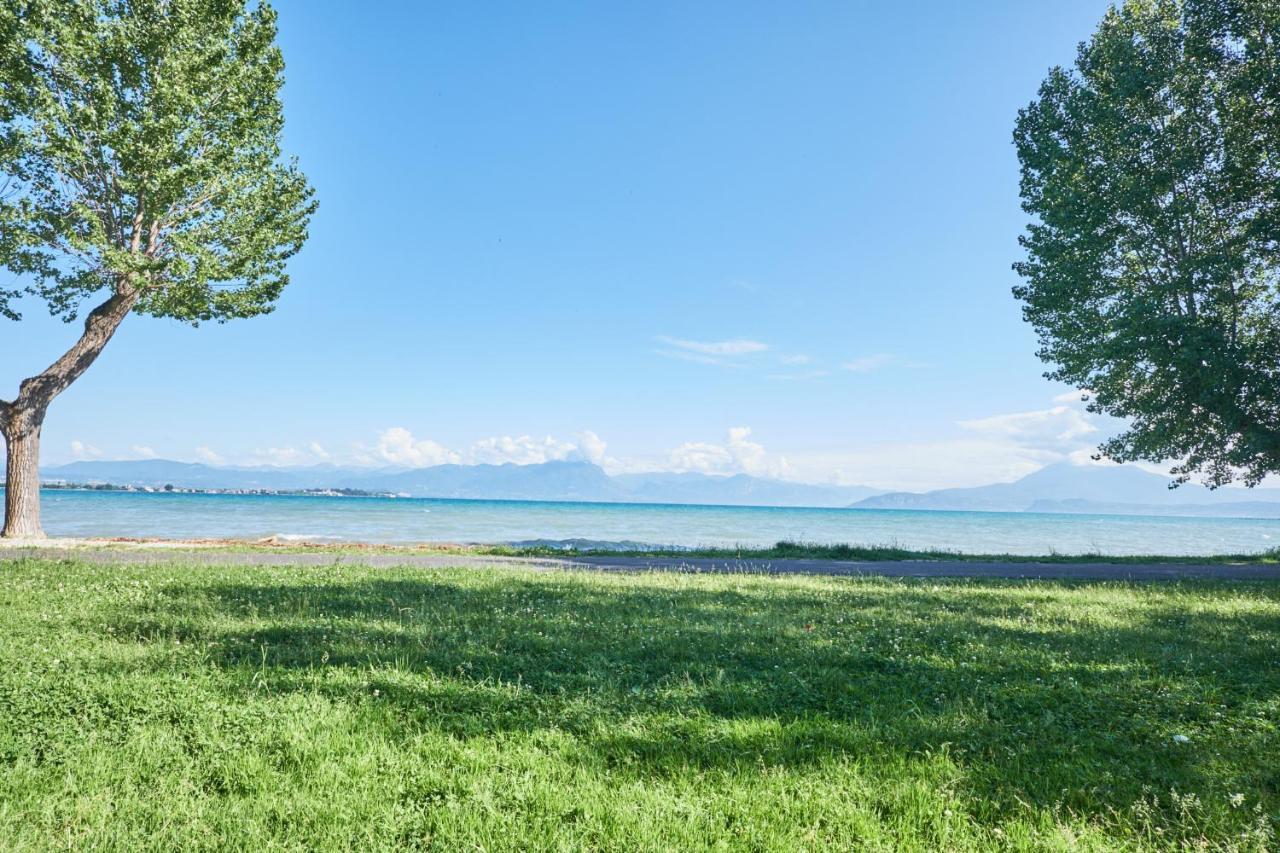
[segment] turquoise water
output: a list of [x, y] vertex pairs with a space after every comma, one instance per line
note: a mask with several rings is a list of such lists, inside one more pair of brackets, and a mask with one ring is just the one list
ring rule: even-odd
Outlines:
[[769, 545], [781, 540], [948, 549], [969, 552], [1037, 554], [1076, 553], [1198, 555], [1259, 552], [1280, 545], [1280, 520], [1008, 513], [952, 512], [413, 499], [127, 493], [48, 490], [42, 497], [44, 527], [50, 536], [96, 537], [111, 536], [179, 538], [261, 538], [270, 536], [338, 541], [411, 542], [510, 542], [579, 539], [681, 546], [712, 545]]

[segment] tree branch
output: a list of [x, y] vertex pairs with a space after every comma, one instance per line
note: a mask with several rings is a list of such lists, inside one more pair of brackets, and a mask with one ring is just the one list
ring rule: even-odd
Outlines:
[[135, 213], [132, 223], [131, 235], [129, 249], [134, 254], [138, 254], [140, 249], [143, 231], [144, 217], [145, 212], [144, 203], [144, 191], [140, 189], [137, 195], [137, 204]]
[[52, 400], [81, 376], [96, 359], [135, 304], [139, 296], [137, 289], [126, 283], [121, 285], [107, 300], [92, 311], [86, 318], [83, 334], [63, 355], [41, 373], [21, 382], [19, 396], [13, 403], [4, 405], [13, 413], [34, 409], [42, 413]]

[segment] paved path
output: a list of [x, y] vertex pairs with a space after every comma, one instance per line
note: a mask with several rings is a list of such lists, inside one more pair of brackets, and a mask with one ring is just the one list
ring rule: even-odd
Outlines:
[[613, 556], [563, 558], [534, 558], [449, 554], [240, 551], [227, 549], [143, 548], [95, 549], [47, 547], [0, 549], [0, 561], [27, 556], [56, 559], [70, 559], [103, 564], [150, 564], [189, 562], [216, 565], [316, 566], [344, 563], [382, 567], [403, 566], [440, 567], [523, 567], [538, 570], [588, 570], [626, 572], [657, 570], [681, 572], [826, 575], [830, 576], [959, 577], [1026, 579], [1132, 580], [1217, 579], [1241, 580], [1256, 579], [1280, 580], [1280, 565], [1232, 564], [1201, 565], [1164, 563], [1138, 564], [933, 561], [890, 561], [856, 562], [821, 560], [737, 560], [670, 557], [656, 558]]

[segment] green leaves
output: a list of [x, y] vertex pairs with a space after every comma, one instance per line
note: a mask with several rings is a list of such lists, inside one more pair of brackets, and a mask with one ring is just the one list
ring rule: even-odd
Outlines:
[[[275, 44], [276, 16], [270, 6], [235, 0], [19, 0], [0, 13], [0, 34], [8, 33], [0, 59], [0, 203], [0, 265], [31, 281], [26, 292], [43, 298], [53, 314], [73, 320], [85, 299], [105, 291], [136, 291], [138, 312], [194, 323], [267, 313], [287, 282], [285, 262], [302, 247], [316, 201], [298, 166], [281, 158], [283, 58]], [[0, 291], [0, 313], [15, 316], [8, 304], [18, 294]]]
[[1182, 480], [1198, 474], [1214, 486], [1240, 477], [1251, 484], [1280, 467], [1280, 144], [1280, 6], [1257, 0], [1130, 0], [1107, 14], [1091, 41], [1081, 46], [1074, 69], [1051, 71], [1034, 102], [1019, 113], [1014, 138], [1022, 168], [1022, 207], [1035, 218], [1020, 239], [1027, 256], [1013, 267], [1026, 281], [1014, 291], [1040, 338], [1040, 356], [1055, 366], [1046, 376], [1093, 390], [1091, 409], [1128, 419], [1129, 429], [1100, 448], [1116, 461], [1176, 459]]

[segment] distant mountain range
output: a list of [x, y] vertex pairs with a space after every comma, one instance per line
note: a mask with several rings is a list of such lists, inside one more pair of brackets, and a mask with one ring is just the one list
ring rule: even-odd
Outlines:
[[220, 467], [163, 460], [85, 461], [42, 469], [45, 482], [108, 483], [124, 486], [246, 490], [355, 489], [419, 497], [480, 499], [840, 507], [877, 493], [872, 487], [808, 485], [741, 475], [713, 476], [696, 473], [659, 473], [610, 476], [590, 462], [558, 461], [526, 465], [443, 465], [418, 469], [368, 469], [321, 465], [299, 468], [251, 467]]
[[1169, 479], [1131, 466], [1078, 466], [1067, 463], [1051, 465], [1013, 482], [924, 492], [879, 492], [871, 487], [812, 485], [739, 475], [715, 476], [696, 473], [642, 473], [611, 476], [590, 462], [558, 461], [527, 465], [443, 465], [418, 469], [372, 469], [322, 465], [298, 468], [254, 467], [223, 467], [159, 460], [85, 461], [42, 469], [43, 480], [158, 488], [168, 484], [179, 488], [252, 490], [353, 489], [418, 497], [478, 499], [829, 507], [834, 508], [1216, 516], [1280, 518], [1280, 489], [1211, 489], [1191, 484], [1170, 490]]
[[1253, 517], [1280, 517], [1280, 489], [1262, 488], [1247, 490], [1235, 488], [1211, 489], [1191, 483], [1170, 490], [1171, 479], [1130, 466], [1104, 466], [1057, 463], [1012, 482], [977, 487], [936, 490], [922, 493], [896, 492], [875, 495], [853, 503], [853, 508], [1018, 512], [1058, 512], [1112, 514], [1198, 515]]

